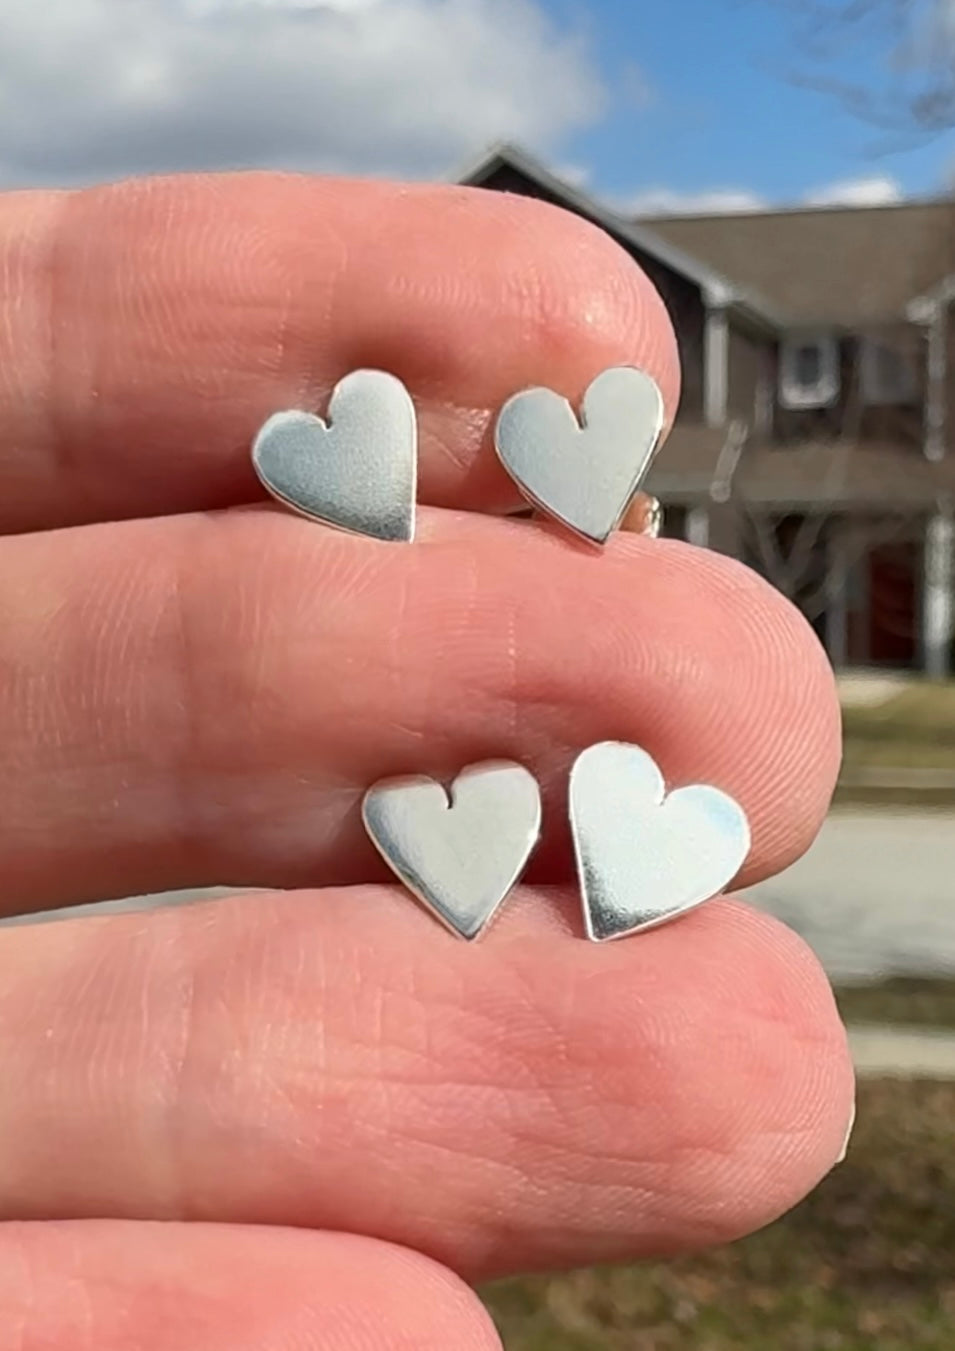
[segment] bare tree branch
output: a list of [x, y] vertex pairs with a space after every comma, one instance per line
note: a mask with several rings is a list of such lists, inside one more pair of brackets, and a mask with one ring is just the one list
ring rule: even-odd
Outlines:
[[862, 119], [895, 135], [936, 135], [955, 126], [955, 3], [951, 0], [769, 0], [790, 15], [796, 57], [787, 73], [793, 82], [831, 94]]
[[820, 552], [828, 542], [828, 531], [846, 519], [841, 513], [821, 511], [802, 517], [787, 548], [785, 525], [793, 518], [780, 511], [772, 512], [737, 499], [738, 517], [743, 542], [759, 560], [759, 569], [770, 583], [796, 604], [810, 621], [817, 620], [840, 596], [848, 575], [870, 552], [921, 532], [923, 518], [920, 512], [899, 510], [866, 524], [865, 530], [855, 530], [851, 536], [851, 548], [843, 549], [837, 563]]

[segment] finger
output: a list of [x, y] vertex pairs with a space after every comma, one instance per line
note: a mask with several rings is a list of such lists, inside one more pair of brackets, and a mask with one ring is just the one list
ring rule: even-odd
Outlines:
[[405, 186], [265, 174], [148, 179], [73, 193], [23, 193], [0, 196], [0, 273], [5, 279], [0, 344], [0, 531], [21, 531], [89, 521], [219, 507], [261, 497], [249, 460], [249, 442], [267, 415], [290, 406], [323, 411], [334, 382], [361, 365], [387, 369], [406, 381], [420, 411], [420, 498], [427, 503], [493, 510], [518, 501], [491, 448], [491, 419], [506, 399], [526, 385], [544, 383], [575, 399], [606, 365], [640, 364], [659, 380], [672, 415], [680, 384], [675, 342], [661, 299], [630, 257], [603, 232], [571, 214], [529, 199], [449, 186]]
[[571, 893], [516, 896], [481, 944], [457, 943], [398, 888], [355, 888], [338, 891], [246, 897], [180, 909], [8, 929], [0, 969], [0, 1055], [6, 1087], [0, 1103], [0, 1203], [7, 1218], [104, 1216], [229, 1221], [347, 1229], [421, 1250], [470, 1277], [669, 1252], [732, 1239], [769, 1221], [800, 1198], [836, 1160], [851, 1112], [852, 1074], [843, 1034], [825, 978], [802, 942], [769, 919], [733, 904], [717, 903], [631, 942], [599, 946], [580, 940]]
[[830, 670], [808, 626], [778, 593], [732, 560], [677, 543], [620, 536], [601, 559], [532, 524], [437, 512], [424, 516], [420, 542], [410, 549], [349, 538], [277, 511], [253, 511], [106, 526], [5, 540], [0, 547], [3, 611], [0, 627], [0, 891], [9, 910], [204, 885], [295, 886], [374, 880], [386, 875], [360, 824], [360, 796], [380, 776], [413, 772], [452, 778], [465, 764], [506, 755], [527, 764], [545, 788], [545, 837], [535, 876], [554, 880], [571, 875], [565, 804], [567, 771], [576, 751], [603, 739], [635, 741], [656, 756], [671, 784], [708, 781], [735, 795], [752, 818], [754, 844], [746, 880], [780, 869], [807, 847], [824, 815], [839, 762], [839, 717]]
[[449, 1273], [419, 1255], [359, 1237], [232, 1226], [134, 1224], [90, 1221], [85, 1223], [21, 1224], [0, 1226], [0, 1351], [67, 1348], [71, 1351], [252, 1351], [292, 1347], [306, 1351], [451, 1351], [500, 1351], [500, 1341], [477, 1297]]

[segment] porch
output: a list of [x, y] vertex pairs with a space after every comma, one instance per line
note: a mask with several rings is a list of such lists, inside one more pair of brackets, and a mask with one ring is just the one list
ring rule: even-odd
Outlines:
[[941, 679], [955, 670], [955, 527], [948, 511], [788, 511], [735, 503], [690, 506], [678, 503], [667, 507], [663, 533], [735, 555], [769, 580], [802, 610], [822, 641], [835, 668], [922, 674]]
[[743, 559], [801, 608], [823, 642], [836, 670], [855, 668], [918, 673], [941, 679], [955, 670], [955, 455], [931, 462], [921, 453], [899, 445], [817, 441], [787, 447], [753, 443], [746, 423], [734, 423], [726, 430], [678, 422], [646, 485], [665, 504], [665, 532]]

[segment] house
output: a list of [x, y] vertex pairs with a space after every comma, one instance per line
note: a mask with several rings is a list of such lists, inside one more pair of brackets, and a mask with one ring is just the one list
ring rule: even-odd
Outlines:
[[837, 665], [897, 667], [944, 677], [953, 668], [955, 537], [955, 203], [943, 199], [873, 208], [809, 208], [730, 215], [631, 219], [590, 198], [515, 146], [490, 149], [458, 182], [545, 199], [598, 223], [641, 264], [659, 290], [675, 323], [685, 383], [677, 421], [645, 487], [664, 501], [669, 532], [744, 558], [801, 605]]

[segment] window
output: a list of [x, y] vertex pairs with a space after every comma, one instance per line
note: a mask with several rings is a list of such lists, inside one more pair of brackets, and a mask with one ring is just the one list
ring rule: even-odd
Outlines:
[[871, 405], [891, 405], [906, 404], [914, 401], [917, 393], [915, 372], [910, 354], [889, 342], [876, 338], [868, 337], [861, 340], [861, 361], [860, 370], [862, 395], [865, 403]]
[[830, 334], [795, 335], [782, 343], [780, 355], [779, 399], [782, 406], [789, 409], [807, 409], [831, 406], [838, 400], [840, 390], [839, 345], [834, 335]]
[[821, 380], [823, 371], [822, 356], [819, 344], [811, 343], [798, 346], [795, 350], [793, 360], [793, 377], [801, 389], [816, 388]]

